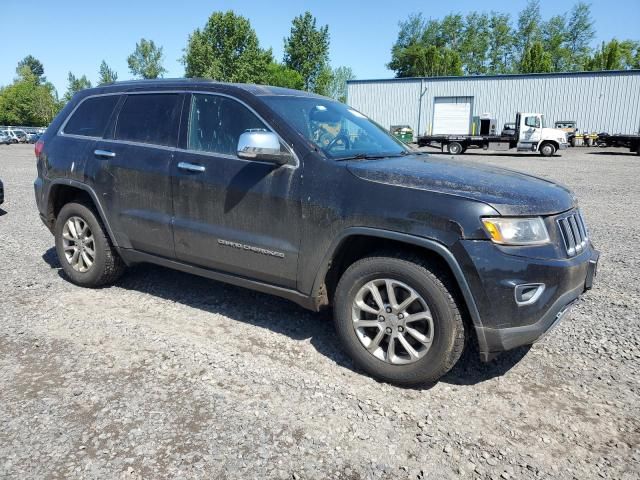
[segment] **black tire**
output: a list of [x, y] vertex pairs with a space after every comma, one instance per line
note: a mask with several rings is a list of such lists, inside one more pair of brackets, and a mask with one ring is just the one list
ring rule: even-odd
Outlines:
[[556, 150], [555, 146], [551, 143], [543, 143], [540, 148], [540, 154], [545, 157], [549, 157], [554, 155], [556, 151]]
[[[94, 288], [111, 284], [115, 282], [125, 270], [125, 266], [122, 260], [115, 250], [100, 218], [93, 205], [75, 202], [64, 205], [58, 215], [56, 221], [54, 231], [56, 249], [60, 263], [67, 277], [74, 283], [80, 286]], [[78, 217], [87, 223], [93, 235], [95, 255], [93, 265], [85, 272], [76, 271], [64, 254], [63, 233], [64, 225], [70, 217]]]
[[457, 155], [463, 153], [463, 146], [458, 142], [452, 142], [447, 145], [447, 149], [449, 153], [453, 155]]
[[[334, 321], [337, 333], [345, 350], [352, 358], [356, 365], [373, 377], [386, 382], [408, 386], [434, 383], [452, 368], [461, 356], [465, 341], [465, 332], [460, 310], [453, 294], [453, 280], [446, 274], [430, 266], [419, 258], [386, 256], [371, 256], [355, 262], [344, 272], [337, 286], [334, 304]], [[360, 341], [353, 326], [352, 307], [356, 295], [365, 284], [378, 278], [388, 278], [402, 282], [414, 289], [426, 301], [433, 319], [433, 341], [423, 357], [412, 363], [401, 365], [388, 363], [370, 353]]]

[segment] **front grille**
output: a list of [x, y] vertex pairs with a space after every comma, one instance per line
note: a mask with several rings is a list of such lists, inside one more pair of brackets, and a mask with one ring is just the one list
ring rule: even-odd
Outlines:
[[577, 255], [585, 249], [588, 243], [588, 233], [580, 211], [577, 210], [564, 217], [557, 220], [559, 228], [565, 247], [568, 256], [572, 257]]

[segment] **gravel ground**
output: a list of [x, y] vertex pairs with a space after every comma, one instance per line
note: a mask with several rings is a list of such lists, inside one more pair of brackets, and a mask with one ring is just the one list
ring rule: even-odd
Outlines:
[[337, 346], [329, 314], [312, 314], [287, 301], [153, 266], [136, 266], [112, 288], [92, 290], [78, 288], [65, 280], [53, 248], [53, 238], [39, 221], [31, 189], [36, 173], [31, 146], [1, 146], [0, 177], [4, 182], [7, 200], [0, 210], [0, 478], [280, 478], [284, 479], [561, 478], [640, 478], [640, 284], [636, 282], [640, 264], [640, 159], [621, 149], [575, 149], [548, 160], [535, 155], [465, 155], [474, 161], [509, 167], [560, 180], [577, 192], [594, 241], [602, 255], [596, 286], [542, 344], [513, 351], [484, 366], [468, 353], [450, 374], [432, 388], [403, 389], [377, 382], [356, 371]]

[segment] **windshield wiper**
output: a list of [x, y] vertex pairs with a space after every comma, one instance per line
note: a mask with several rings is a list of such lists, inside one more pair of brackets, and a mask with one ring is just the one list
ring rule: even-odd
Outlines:
[[370, 154], [361, 153], [350, 156], [344, 157], [340, 157], [335, 159], [336, 162], [340, 161], [355, 160], [366, 160], [379, 159], [396, 157], [402, 154]]

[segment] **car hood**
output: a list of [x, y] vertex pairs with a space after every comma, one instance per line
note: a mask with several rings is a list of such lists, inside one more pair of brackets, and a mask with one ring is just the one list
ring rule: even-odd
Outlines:
[[350, 161], [347, 167], [352, 174], [363, 180], [397, 186], [459, 196], [486, 203], [503, 215], [549, 215], [568, 210], [575, 206], [575, 197], [567, 188], [559, 184], [534, 176], [511, 170], [465, 161], [456, 160], [433, 156], [412, 155], [404, 157], [397, 157], [382, 159]]

